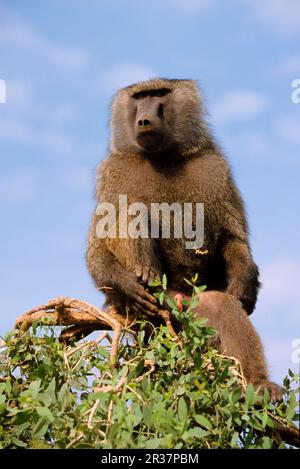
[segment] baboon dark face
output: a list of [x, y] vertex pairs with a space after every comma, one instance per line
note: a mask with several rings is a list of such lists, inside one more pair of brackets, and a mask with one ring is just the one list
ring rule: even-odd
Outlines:
[[155, 79], [135, 84], [120, 90], [115, 97], [112, 105], [111, 124], [112, 131], [111, 148], [112, 152], [121, 152], [139, 154], [151, 158], [152, 154], [156, 156], [161, 153], [166, 154], [170, 149], [172, 155], [179, 154], [183, 155], [187, 152], [194, 151], [195, 147], [204, 146], [210, 142], [208, 130], [203, 116], [205, 112], [197, 84], [191, 80], [179, 80]]
[[169, 146], [171, 142], [170, 121], [172, 99], [171, 95], [172, 91], [168, 88], [163, 88], [159, 89], [151, 89], [133, 93], [130, 100], [130, 122], [132, 126], [134, 138], [139, 146], [145, 151], [150, 153], [160, 151]]

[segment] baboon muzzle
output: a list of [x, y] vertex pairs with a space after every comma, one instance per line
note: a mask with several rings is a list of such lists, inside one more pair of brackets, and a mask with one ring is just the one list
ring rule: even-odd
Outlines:
[[162, 117], [160, 115], [160, 109], [162, 105], [155, 99], [151, 98], [149, 99], [145, 99], [140, 102], [137, 109], [136, 120], [136, 127], [138, 132], [151, 130], [155, 131], [159, 131], [161, 126], [162, 121]]

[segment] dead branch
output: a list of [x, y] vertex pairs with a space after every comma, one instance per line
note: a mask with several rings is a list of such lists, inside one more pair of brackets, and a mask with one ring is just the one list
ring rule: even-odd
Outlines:
[[98, 308], [84, 301], [66, 297], [58, 297], [49, 301], [47, 304], [41, 305], [28, 311], [17, 319], [15, 327], [25, 331], [29, 329], [33, 322], [39, 319], [47, 318], [49, 325], [58, 326], [66, 325], [70, 327], [62, 331], [60, 336], [60, 340], [68, 343], [73, 339], [78, 339], [84, 337], [92, 332], [96, 330], [112, 330], [114, 334], [112, 341], [110, 356], [111, 363], [114, 364], [115, 362], [119, 340], [123, 330], [127, 329], [135, 322], [135, 317], [124, 316], [117, 313], [113, 308], [109, 308], [107, 312], [103, 312]]

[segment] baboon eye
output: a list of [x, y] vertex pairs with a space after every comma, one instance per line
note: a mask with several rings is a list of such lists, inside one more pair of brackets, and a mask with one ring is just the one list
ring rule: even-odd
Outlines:
[[144, 98], [149, 94], [148, 91], [143, 91], [135, 93], [131, 96], [135, 99], [139, 100]]
[[132, 97], [137, 100], [143, 99], [144, 98], [148, 96], [155, 97], [162, 97], [170, 93], [171, 91], [171, 89], [167, 88], [162, 88], [160, 89], [148, 90], [144, 90], [133, 94]]
[[165, 95], [170, 93], [172, 91], [168, 88], [161, 88], [163, 89], [154, 90], [154, 91], [153, 95], [156, 96], [160, 97], [165, 96]]

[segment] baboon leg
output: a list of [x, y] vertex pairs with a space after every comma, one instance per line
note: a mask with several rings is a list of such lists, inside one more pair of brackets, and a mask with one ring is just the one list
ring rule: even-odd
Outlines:
[[214, 327], [219, 331], [217, 349], [225, 355], [232, 356], [239, 360], [245, 377], [248, 383], [252, 383], [257, 388], [268, 388], [271, 400], [276, 401], [280, 400], [282, 396], [282, 389], [277, 385], [269, 381], [266, 362], [263, 347], [260, 339], [241, 304], [235, 297], [229, 294], [216, 291], [208, 291], [200, 294], [199, 306], [196, 311], [197, 316], [208, 318], [208, 324]]

